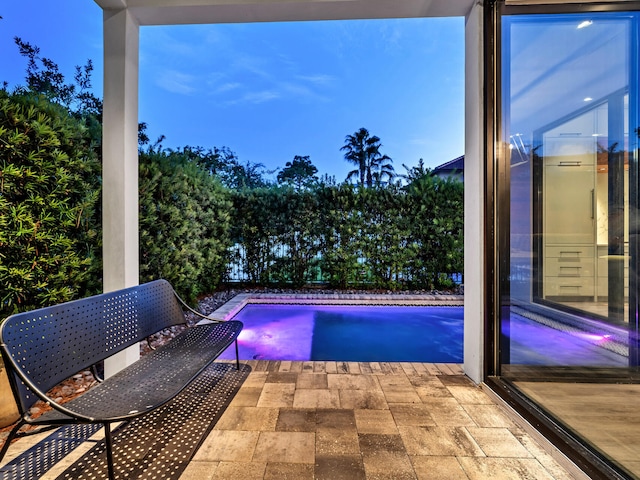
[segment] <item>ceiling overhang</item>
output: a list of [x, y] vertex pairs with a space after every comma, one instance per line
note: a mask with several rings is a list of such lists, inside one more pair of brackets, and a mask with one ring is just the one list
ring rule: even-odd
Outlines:
[[127, 9], [141, 25], [169, 25], [194, 24], [239, 23], [291, 21], [357, 19], [405, 18], [424, 17], [465, 16], [477, 0], [234, 0], [94, 0], [103, 10], [118, 10]]

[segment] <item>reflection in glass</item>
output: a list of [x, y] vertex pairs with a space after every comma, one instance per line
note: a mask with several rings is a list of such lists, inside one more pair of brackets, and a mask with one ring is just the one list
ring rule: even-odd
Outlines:
[[628, 473], [640, 478], [640, 408], [634, 407], [640, 399], [637, 352], [637, 237], [637, 141], [638, 111], [636, 15], [631, 13], [599, 13], [589, 14], [502, 16], [502, 140], [504, 147], [506, 185], [498, 185], [509, 190], [509, 207], [499, 205], [499, 219], [509, 228], [500, 251], [508, 255], [499, 265], [509, 265], [501, 272], [500, 375], [540, 405], [602, 455]]

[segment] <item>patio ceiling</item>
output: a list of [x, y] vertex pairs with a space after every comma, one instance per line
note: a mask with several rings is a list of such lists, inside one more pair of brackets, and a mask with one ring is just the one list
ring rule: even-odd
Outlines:
[[208, 24], [316, 20], [430, 17], [455, 16], [464, 16], [469, 13], [476, 0], [325, 0], [319, 1], [297, 0], [94, 0], [105, 10], [119, 10], [127, 8], [140, 25]]

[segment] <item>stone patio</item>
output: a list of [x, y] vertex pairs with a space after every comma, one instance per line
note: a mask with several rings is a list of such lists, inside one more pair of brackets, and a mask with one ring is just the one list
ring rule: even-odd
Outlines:
[[[464, 376], [459, 364], [248, 361], [252, 371], [180, 478], [185, 480], [226, 479], [241, 480], [266, 479], [291, 480], [428, 479], [507, 479], [564, 480], [581, 478], [579, 471], [570, 473], [555, 459], [562, 457], [548, 453], [488, 395]], [[54, 479], [95, 443], [85, 442], [44, 475], [42, 479]], [[38, 438], [19, 440], [11, 447], [7, 461], [29, 448]]]
[[263, 362], [251, 362], [252, 372], [212, 432], [189, 464], [181, 479], [303, 480], [416, 479], [507, 479], [566, 480], [575, 478], [521, 428], [486, 394], [464, 376], [460, 365], [446, 364], [316, 362]]

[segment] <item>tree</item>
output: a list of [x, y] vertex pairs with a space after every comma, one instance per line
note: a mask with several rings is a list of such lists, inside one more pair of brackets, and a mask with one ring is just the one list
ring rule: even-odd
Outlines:
[[264, 179], [263, 174], [274, 172], [266, 170], [262, 163], [253, 163], [248, 161], [244, 164], [236, 161], [225, 168], [225, 170], [219, 174], [224, 184], [229, 188], [238, 190], [241, 189], [250, 189], [266, 187], [270, 184]]
[[296, 155], [292, 162], [287, 162], [284, 169], [278, 173], [277, 177], [278, 183], [284, 183], [293, 184], [296, 190], [301, 190], [305, 187], [308, 187], [319, 179], [316, 176], [318, 169], [312, 164], [309, 156], [300, 156]]
[[102, 101], [91, 93], [91, 75], [93, 71], [93, 65], [90, 58], [83, 67], [75, 66], [76, 72], [74, 76], [75, 84], [67, 83], [57, 64], [48, 58], [40, 56], [40, 48], [24, 41], [19, 37], [14, 37], [15, 42], [19, 49], [19, 53], [28, 59], [26, 74], [26, 81], [28, 89], [33, 92], [44, 95], [50, 100], [66, 107], [74, 113], [101, 115], [102, 111]]
[[382, 184], [385, 180], [389, 181], [396, 175], [392, 165], [392, 160], [388, 155], [384, 155], [379, 151], [382, 146], [379, 137], [370, 135], [367, 129], [361, 128], [352, 135], [345, 136], [345, 144], [340, 150], [345, 151], [344, 158], [349, 162], [357, 166], [357, 169], [350, 171], [347, 177], [348, 181], [355, 177], [359, 177], [359, 185], [368, 187], [372, 187], [375, 184]]
[[432, 172], [430, 168], [424, 166], [424, 159], [420, 158], [417, 166], [409, 167], [405, 164], [402, 164], [407, 173], [397, 176], [403, 179], [409, 184], [426, 176], [432, 176]]

